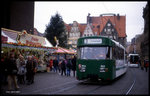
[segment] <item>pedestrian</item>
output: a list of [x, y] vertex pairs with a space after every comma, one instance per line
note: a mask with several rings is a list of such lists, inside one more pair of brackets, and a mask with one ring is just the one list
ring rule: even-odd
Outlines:
[[47, 72], [50, 72], [50, 68], [49, 63], [48, 56], [45, 57], [45, 62], [47, 66]]
[[56, 57], [54, 57], [53, 64], [54, 68], [54, 72], [58, 73], [57, 72], [58, 66], [58, 61]]
[[144, 70], [144, 60], [142, 58], [141, 66], [141, 70]]
[[6, 60], [7, 54], [6, 54], [1, 51], [1, 57], [0, 70], [0, 86], [1, 84], [0, 89], [0, 90], [1, 95], [4, 90], [5, 90], [3, 86], [2, 88], [2, 86], [7, 84], [7, 80], [6, 67], [6, 62], [5, 64]]
[[59, 59], [58, 68], [60, 74], [61, 71], [61, 64], [63, 60], [61, 59]]
[[144, 66], [147, 73], [147, 69], [149, 65], [149, 64], [148, 60], [144, 60]]
[[6, 65], [6, 69], [8, 77], [7, 80], [8, 78], [8, 90], [13, 90], [12, 87], [13, 85], [12, 84], [16, 85], [15, 86], [15, 90], [18, 90], [19, 88], [18, 84], [17, 83], [17, 79], [16, 78], [18, 70], [17, 67], [16, 63], [15, 54], [14, 53], [10, 53], [10, 55], [7, 59]]
[[53, 64], [53, 60], [51, 58], [49, 62], [50, 71], [52, 71]]
[[67, 62], [66, 66], [67, 72], [67, 76], [70, 76], [70, 72], [72, 64], [71, 60], [68, 56], [67, 60], [66, 64]]
[[75, 77], [76, 65], [76, 57], [74, 56], [72, 60], [72, 64], [73, 76]]
[[61, 74], [62, 76], [64, 72], [65, 76], [66, 76], [66, 62], [64, 58], [63, 59], [61, 63]]
[[141, 59], [139, 59], [138, 63], [139, 61], [139, 68], [141, 65]]
[[7, 53], [1, 53], [1, 58], [0, 71], [0, 76], [1, 80], [0, 78], [1, 82], [1, 86], [3, 83], [4, 85], [7, 84], [7, 78], [6, 67], [7, 57]]
[[25, 84], [25, 79], [24, 79], [26, 72], [26, 67], [24, 57], [20, 54], [18, 59], [16, 60], [18, 71], [18, 83], [23, 84]]
[[36, 62], [35, 61], [32, 57], [33, 56], [29, 56], [27, 62], [26, 67], [27, 71], [26, 74], [27, 78], [26, 76], [27, 80], [27, 84], [29, 85], [33, 83], [34, 83], [34, 78], [36, 66]]

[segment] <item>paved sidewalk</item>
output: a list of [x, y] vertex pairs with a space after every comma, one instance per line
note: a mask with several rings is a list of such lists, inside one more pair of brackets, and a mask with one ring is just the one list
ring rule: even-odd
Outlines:
[[31, 94], [35, 92], [36, 95], [36, 92], [40, 92], [41, 90], [45, 88], [45, 90], [51, 88], [49, 87], [53, 87], [61, 85], [66, 83], [71, 82], [78, 81], [75, 79], [77, 78], [73, 76], [73, 72], [71, 70], [71, 76], [61, 76], [61, 73], [58, 72], [56, 73], [52, 71], [49, 72], [40, 72], [36, 73], [35, 77], [35, 81], [34, 83], [30, 85], [24, 84], [18, 84], [20, 88], [18, 91], [12, 90], [14, 91], [8, 91], [7, 89], [7, 85], [3, 85], [2, 87], [3, 91], [2, 89], [2, 94], [5, 94], [3, 95], [8, 94]]

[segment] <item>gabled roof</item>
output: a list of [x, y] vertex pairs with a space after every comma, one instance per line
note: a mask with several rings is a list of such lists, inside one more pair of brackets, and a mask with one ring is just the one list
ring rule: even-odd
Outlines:
[[72, 26], [68, 24], [64, 23], [66, 27], [68, 32], [72, 31], [71, 30], [71, 28]]
[[88, 24], [78, 24], [80, 32], [81, 32], [81, 36], [82, 36], [87, 25]]
[[[96, 17], [92, 16], [92, 18], [90, 15], [90, 23], [92, 24], [91, 27], [94, 34], [100, 35], [100, 31], [101, 33], [103, 29], [108, 21], [109, 19], [110, 21], [113, 25], [113, 26], [116, 30], [118, 33], [118, 37], [126, 37], [126, 16], [102, 16]], [[78, 23], [77, 21], [79, 29], [81, 33], [82, 36], [83, 34], [83, 33], [87, 25], [86, 23], [84, 24]], [[68, 32], [70, 32], [72, 25], [70, 24], [66, 24], [65, 22], [66, 29], [67, 27]]]
[[[102, 33], [102, 31], [106, 24], [109, 19], [117, 31], [120, 38], [121, 37], [126, 37], [126, 28], [125, 30], [126, 26], [126, 17], [124, 16], [118, 16], [120, 17], [116, 16], [101, 16], [99, 17], [89, 17], [91, 18], [91, 22], [93, 26], [95, 26], [93, 29], [94, 32], [97, 31], [99, 35], [101, 31]], [[100, 26], [99, 31], [97, 27], [99, 24]]]

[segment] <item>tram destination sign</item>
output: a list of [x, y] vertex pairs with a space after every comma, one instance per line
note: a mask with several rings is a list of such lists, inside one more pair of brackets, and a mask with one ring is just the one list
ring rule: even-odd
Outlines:
[[102, 43], [102, 39], [84, 39], [84, 44], [101, 44]]

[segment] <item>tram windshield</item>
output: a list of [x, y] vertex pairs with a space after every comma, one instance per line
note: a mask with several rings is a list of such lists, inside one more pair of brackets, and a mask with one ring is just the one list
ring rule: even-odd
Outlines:
[[139, 60], [139, 56], [131, 55], [130, 58], [130, 63], [132, 63], [136, 64]]
[[79, 54], [78, 58], [81, 59], [109, 59], [110, 57], [110, 47], [81, 47], [79, 50], [78, 48], [79, 52], [78, 50]]

